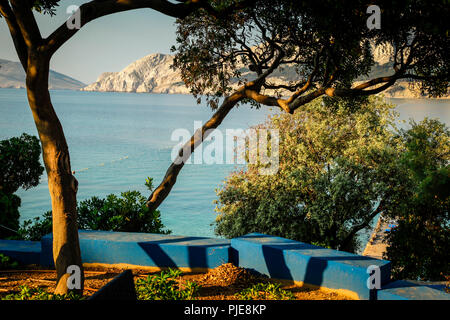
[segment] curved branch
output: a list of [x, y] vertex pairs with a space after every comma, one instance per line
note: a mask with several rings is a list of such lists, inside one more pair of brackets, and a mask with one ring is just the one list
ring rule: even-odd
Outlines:
[[159, 206], [169, 194], [176, 182], [178, 176], [186, 161], [198, 145], [200, 145], [207, 136], [222, 123], [223, 120], [236, 104], [245, 98], [244, 91], [245, 87], [243, 87], [225, 99], [222, 104], [212, 117], [201, 128], [196, 131], [189, 141], [187, 141], [179, 151], [177, 157], [168, 168], [162, 181], [158, 187], [152, 192], [147, 201], [146, 205], [151, 211], [156, 210]]
[[[194, 11], [200, 8], [205, 9], [208, 13], [217, 17], [229, 15], [233, 11], [253, 5], [256, 0], [243, 0], [220, 10], [217, 10], [211, 6], [207, 0], [176, 0], [180, 3], [173, 3], [167, 0], [105, 0], [101, 1], [93, 0], [80, 6], [81, 24], [80, 30], [85, 25], [91, 21], [104, 16], [120, 12], [138, 9], [149, 8], [160, 12], [168, 16], [176, 18], [184, 18]], [[80, 29], [69, 29], [65, 23], [59, 27], [45, 40], [46, 47], [51, 55], [55, 52]]]
[[346, 236], [341, 242], [341, 246], [344, 247], [349, 243], [350, 243], [358, 231], [359, 231], [367, 227], [370, 223], [375, 217], [377, 215], [383, 211], [384, 209], [384, 201], [382, 200], [375, 210], [364, 220], [361, 224], [353, 226], [349, 232]]
[[9, 29], [14, 45], [20, 61], [25, 71], [27, 70], [28, 62], [28, 49], [23, 36], [21, 32], [20, 28], [10, 7], [8, 1], [4, 0], [0, 0], [0, 13], [5, 19]]
[[24, 1], [10, 0], [12, 11], [15, 17], [16, 22], [19, 27], [24, 40], [28, 48], [36, 47], [42, 43], [42, 37], [31, 7], [22, 2]]
[[[180, 18], [187, 16], [204, 1], [189, 1], [176, 4], [170, 2], [166, 0], [130, 0], [126, 1], [120, 0], [111, 0], [97, 1], [93, 0], [80, 6], [81, 27], [98, 18], [115, 13], [137, 9], [148, 8], [153, 9], [171, 17]], [[69, 29], [65, 23], [64, 23], [59, 27], [45, 40], [47, 48], [52, 55], [55, 52], [80, 29]]]

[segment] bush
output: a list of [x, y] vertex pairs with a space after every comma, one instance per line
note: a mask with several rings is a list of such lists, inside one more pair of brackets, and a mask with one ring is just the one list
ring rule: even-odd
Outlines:
[[16, 232], [19, 228], [19, 209], [21, 202], [20, 198], [14, 194], [20, 187], [28, 189], [39, 184], [39, 179], [43, 172], [43, 168], [40, 162], [40, 156], [41, 150], [39, 141], [36, 137], [23, 133], [21, 137], [14, 137], [10, 139], [0, 141], [0, 239], [17, 237]]
[[2, 300], [82, 300], [83, 298], [82, 296], [73, 292], [66, 294], [62, 295], [49, 293], [49, 292], [43, 289], [38, 287], [34, 288], [31, 288], [25, 285], [21, 285], [19, 288], [20, 292], [12, 294], [7, 295], [6, 297], [2, 298]]
[[170, 231], [163, 230], [164, 226], [161, 221], [160, 216], [160, 212], [157, 210], [150, 212], [146, 205], [146, 199], [139, 191], [129, 191], [121, 193], [121, 198], [113, 194], [108, 195], [104, 200], [96, 197], [80, 202], [78, 209], [78, 221], [80, 229], [119, 231], [157, 233], [170, 233]]
[[14, 137], [10, 139], [0, 141], [0, 189], [4, 192], [10, 194], [15, 193], [20, 187], [27, 189], [38, 185], [40, 176], [42, 175], [44, 169], [40, 162], [40, 158], [41, 150], [39, 141], [37, 137], [23, 133], [21, 137]]
[[245, 171], [235, 172], [228, 177], [223, 187], [217, 190], [217, 205], [216, 234], [230, 238], [253, 232], [259, 232], [346, 251], [354, 252], [358, 249], [357, 232], [369, 227], [372, 220], [379, 213], [395, 203], [396, 193], [392, 191], [401, 188], [401, 174], [394, 165], [398, 155], [399, 142], [391, 129], [394, 125], [395, 115], [392, 111], [393, 106], [384, 103], [378, 98], [371, 98], [366, 101], [361, 101], [357, 108], [347, 101], [342, 101], [330, 103], [326, 100], [313, 102], [296, 111], [294, 115], [282, 114], [273, 117], [262, 127], [279, 131], [279, 171], [272, 175], [263, 175], [259, 173], [260, 164], [248, 164]]
[[[128, 232], [134, 232], [157, 233], [167, 234], [171, 232], [170, 230], [165, 230], [160, 218], [160, 212], [157, 210], [150, 212], [146, 205], [146, 199], [139, 191], [129, 191], [121, 193], [120, 197], [113, 194], [108, 195], [105, 199], [95, 197], [79, 202], [78, 207], [78, 229], [89, 230], [119, 231]], [[52, 232], [52, 211], [47, 211], [42, 218], [37, 217], [33, 220], [28, 220], [24, 222], [20, 230], [21, 237], [26, 240], [33, 240], [38, 241], [46, 234]]]
[[19, 266], [18, 262], [12, 260], [11, 258], [0, 253], [0, 270], [9, 269], [13, 269], [18, 267]]
[[249, 288], [247, 288], [236, 294], [236, 297], [241, 300], [294, 300], [295, 298], [292, 292], [285, 290], [281, 289], [279, 284], [272, 283], [268, 282], [269, 283], [259, 283], [255, 284]]
[[402, 132], [402, 137], [405, 142], [405, 151], [400, 160], [400, 164], [409, 180], [407, 194], [400, 200], [396, 210], [390, 213], [390, 217], [398, 220], [398, 225], [387, 237], [387, 250], [384, 257], [392, 262], [392, 276], [398, 279], [445, 280], [445, 276], [450, 275], [450, 223], [449, 217], [450, 199], [450, 132], [445, 125], [436, 120], [426, 119], [418, 124], [413, 121], [411, 129]]
[[138, 279], [136, 282], [136, 292], [139, 300], [190, 300], [194, 298], [198, 291], [199, 287], [195, 282], [188, 281], [181, 286], [175, 279], [182, 275], [181, 271], [172, 269], [167, 272], [163, 271], [157, 275], [150, 275], [145, 279]]
[[21, 198], [14, 194], [10, 194], [3, 192], [0, 188], [0, 239], [13, 238], [17, 236], [15, 231], [19, 229], [19, 222], [20, 214], [18, 209], [21, 204]]

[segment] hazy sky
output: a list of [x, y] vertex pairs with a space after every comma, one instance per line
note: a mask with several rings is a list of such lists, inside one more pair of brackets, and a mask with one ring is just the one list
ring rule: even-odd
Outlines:
[[[51, 63], [51, 68], [86, 83], [94, 82], [101, 73], [109, 71], [119, 71], [132, 62], [151, 53], [170, 53], [170, 48], [175, 42], [175, 19], [149, 9], [140, 9], [115, 14], [100, 18], [89, 23], [74, 35], [69, 41], [65, 43], [53, 57]], [[35, 14], [43, 37], [47, 36], [61, 24], [65, 22], [69, 16], [66, 12], [67, 7], [73, 4], [78, 5], [89, 1], [73, 0], [62, 0], [55, 16]], [[5, 20], [0, 18], [0, 58], [14, 61], [18, 60]]]

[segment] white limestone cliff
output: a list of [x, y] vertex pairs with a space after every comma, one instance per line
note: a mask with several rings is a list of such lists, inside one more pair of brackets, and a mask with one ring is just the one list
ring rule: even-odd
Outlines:
[[[173, 59], [172, 55], [156, 53], [148, 55], [132, 63], [120, 72], [107, 72], [100, 75], [97, 81], [81, 89], [85, 91], [100, 91], [150, 93], [185, 94], [189, 94], [189, 90], [181, 80], [180, 71], [172, 69]], [[401, 81], [394, 86], [383, 92], [384, 96], [390, 98], [420, 98], [421, 96], [405, 81]], [[374, 52], [374, 58], [377, 63], [375, 67], [372, 69], [371, 76], [389, 75], [390, 69], [388, 56], [389, 48], [377, 48]], [[283, 81], [295, 81], [295, 72], [289, 68], [285, 68], [282, 72], [278, 71], [269, 78], [270, 82], [275, 83], [280, 83]], [[245, 69], [243, 74], [247, 73]]]

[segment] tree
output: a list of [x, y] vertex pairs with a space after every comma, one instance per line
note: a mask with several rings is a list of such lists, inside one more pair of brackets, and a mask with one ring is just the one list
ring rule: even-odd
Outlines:
[[[57, 274], [57, 287], [54, 293], [65, 294], [68, 290], [66, 280], [68, 276], [66, 272], [68, 266], [77, 265], [83, 271], [77, 229], [76, 195], [78, 186], [78, 182], [72, 174], [69, 152], [63, 129], [52, 104], [48, 86], [50, 60], [55, 52], [74, 35], [78, 32], [79, 28], [69, 28], [65, 22], [46, 38], [42, 37], [37, 23], [33, 14], [33, 10], [41, 13], [53, 15], [59, 0], [0, 0], [0, 17], [4, 18], [9, 29], [19, 59], [26, 74], [26, 82], [28, 102], [32, 113], [42, 146], [43, 159], [48, 178], [49, 190], [52, 201], [53, 223], [53, 253]], [[79, 8], [80, 20], [80, 28], [93, 20], [107, 15], [130, 10], [145, 8], [149, 8], [173, 17], [182, 18], [200, 7], [205, 7], [207, 11], [218, 16], [222, 15], [226, 16], [232, 10], [253, 1], [236, 2], [227, 6], [211, 7], [207, 1], [199, 0], [179, 0], [177, 4], [166, 0], [107, 0], [103, 1], [93, 0], [84, 4]], [[80, 283], [84, 283], [84, 272]]]
[[388, 235], [386, 241], [388, 246], [384, 257], [391, 261], [393, 277], [401, 279], [444, 280], [450, 273], [450, 256], [448, 248], [450, 243], [450, 221], [449, 217], [450, 201], [450, 132], [445, 125], [436, 120], [426, 119], [419, 123], [411, 122], [412, 128], [402, 132], [402, 137], [405, 142], [405, 150], [400, 160], [401, 165], [409, 181], [406, 196], [402, 197], [396, 210], [391, 213], [390, 217], [397, 220], [398, 225]]
[[36, 137], [24, 133], [19, 137], [15, 137], [5, 140], [0, 141], [0, 239], [13, 236], [15, 235], [14, 231], [18, 230], [19, 226], [19, 209], [22, 200], [14, 193], [20, 188], [28, 189], [38, 185], [40, 176], [42, 175], [44, 169], [40, 162], [40, 155], [41, 151], [39, 141]]
[[[352, 99], [377, 94], [395, 84], [398, 80], [407, 79], [424, 94], [439, 96], [447, 93], [450, 74], [450, 41], [447, 19], [449, 9], [445, 1], [437, 0], [430, 2], [419, 0], [383, 1], [360, 1], [342, 2], [330, 0], [317, 1], [313, 0], [276, 0], [272, 1], [256, 0], [254, 4], [232, 12], [230, 19], [218, 19], [201, 8], [178, 22], [177, 45], [172, 48], [176, 55], [174, 65], [182, 71], [183, 80], [200, 102], [203, 95], [211, 108], [217, 111], [209, 121], [204, 124], [179, 151], [178, 156], [169, 167], [161, 183], [148, 198], [148, 208], [157, 208], [170, 192], [185, 161], [208, 134], [217, 127], [235, 106], [248, 102], [258, 108], [262, 106], [274, 106], [290, 114], [307, 103], [324, 96], [329, 98]], [[374, 52], [373, 48], [383, 48], [391, 62], [389, 74], [375, 76], [371, 74]], [[370, 17], [366, 12], [369, 5], [378, 5], [381, 9], [382, 29], [368, 29], [366, 21]], [[283, 70], [289, 72], [290, 76], [277, 83], [273, 77], [282, 74]], [[220, 4], [227, 1], [214, 1]]]
[[393, 207], [396, 202], [397, 193], [393, 192], [402, 186], [399, 182], [400, 172], [393, 164], [398, 156], [397, 150], [399, 142], [390, 128], [395, 118], [391, 106], [378, 99], [370, 99], [362, 103], [357, 110], [350, 110], [347, 103], [340, 102], [331, 107], [326, 100], [317, 100], [296, 111], [293, 115], [283, 114], [271, 118], [263, 127], [279, 130], [279, 171], [272, 175], [260, 175], [259, 168], [264, 165], [257, 163], [247, 165], [248, 170], [235, 172], [227, 178], [223, 186], [217, 192], [218, 197], [216, 210], [219, 214], [216, 220], [216, 234], [228, 237], [236, 237], [253, 232], [258, 232], [285, 237], [303, 242], [319, 244], [326, 247], [353, 252], [358, 249], [357, 232], [368, 227], [375, 216]]

